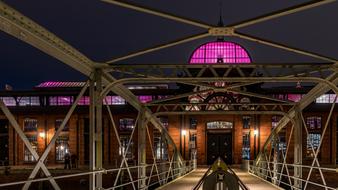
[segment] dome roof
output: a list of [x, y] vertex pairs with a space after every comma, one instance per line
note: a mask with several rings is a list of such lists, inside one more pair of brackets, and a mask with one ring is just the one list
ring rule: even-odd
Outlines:
[[213, 42], [209, 42], [200, 46], [195, 50], [190, 58], [189, 63], [192, 64], [205, 64], [226, 63], [251, 63], [251, 59], [247, 51], [241, 46], [233, 42], [221, 41], [215, 41]]

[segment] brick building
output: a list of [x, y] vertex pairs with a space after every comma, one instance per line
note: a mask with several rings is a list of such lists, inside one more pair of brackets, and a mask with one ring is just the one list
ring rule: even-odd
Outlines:
[[[243, 159], [254, 159], [262, 149], [272, 130], [282, 116], [270, 114], [229, 114], [219, 113], [204, 115], [192, 114], [201, 109], [200, 105], [186, 105], [184, 108], [186, 113], [182, 115], [171, 114], [159, 116], [160, 121], [167, 129], [174, 142], [183, 156], [188, 160], [195, 152], [199, 164], [210, 164], [218, 156], [223, 156], [229, 164], [240, 164]], [[71, 107], [84, 82], [45, 82], [35, 87], [30, 91], [0, 91], [0, 98], [13, 113], [28, 139], [40, 155], [43, 151], [60, 125], [67, 111]], [[337, 126], [338, 111], [334, 110], [333, 116], [328, 125], [328, 129], [322, 137], [323, 127], [326, 122], [330, 105], [334, 101], [335, 95], [330, 92], [317, 98], [303, 113], [309, 134], [303, 137], [303, 157], [304, 163], [314, 156], [311, 150], [311, 144], [315, 150], [319, 145], [320, 140], [324, 139], [319, 154], [320, 163], [331, 165], [335, 165], [337, 160], [337, 137], [338, 133]], [[107, 109], [103, 109], [103, 148], [104, 164], [117, 165], [126, 149], [131, 132], [136, 125], [137, 111], [122, 98], [112, 93], [106, 96], [103, 105], [111, 107], [116, 127], [120, 135], [121, 146], [117, 143], [114, 127], [111, 123]], [[47, 164], [63, 164], [66, 152], [78, 156], [80, 166], [89, 164], [89, 91], [85, 95], [81, 98], [75, 111], [48, 156]], [[250, 64], [252, 59], [244, 48], [237, 44], [218, 40], [200, 46], [193, 53], [190, 59], [190, 64], [223, 63]], [[187, 103], [206, 103], [204, 109], [208, 111], [227, 110], [235, 110], [232, 104], [241, 103], [241, 108], [250, 112], [251, 108], [242, 107], [252, 102], [267, 103], [266, 101], [232, 93], [224, 92], [206, 91], [202, 88], [189, 89], [197, 94], [171, 102], [172, 104]], [[17, 165], [31, 164], [36, 162], [4, 115], [0, 113], [0, 160], [2, 164]], [[128, 87], [145, 104], [188, 91], [186, 86], [179, 84], [174, 87], [167, 84], [135, 84]], [[248, 91], [259, 91], [267, 96], [296, 103], [309, 91], [310, 87], [295, 85], [291, 87], [273, 87], [263, 88], [258, 84], [247, 86]], [[152, 160], [152, 150], [157, 160], [166, 160], [170, 151], [161, 134], [154, 128], [149, 126], [150, 139], [153, 149], [147, 149], [147, 159]], [[286, 128], [279, 133], [277, 146], [281, 151], [285, 150], [289, 140], [290, 128]], [[126, 154], [129, 162], [135, 162], [137, 155], [137, 136], [134, 136], [129, 150]], [[220, 87], [230, 85], [225, 81], [208, 84]], [[288, 154], [288, 159], [292, 160], [293, 151]], [[203, 73], [208, 76], [213, 73]], [[236, 76], [236, 72], [229, 75]], [[305, 127], [302, 134], [306, 134]]]

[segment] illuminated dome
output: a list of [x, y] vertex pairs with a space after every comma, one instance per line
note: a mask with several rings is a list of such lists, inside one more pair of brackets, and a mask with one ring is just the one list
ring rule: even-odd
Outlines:
[[197, 48], [193, 53], [190, 59], [189, 63], [192, 64], [201, 64], [228, 63], [251, 63], [251, 59], [248, 53], [244, 48], [237, 44], [232, 42], [220, 41], [216, 41], [214, 42], [210, 42], [202, 45]]

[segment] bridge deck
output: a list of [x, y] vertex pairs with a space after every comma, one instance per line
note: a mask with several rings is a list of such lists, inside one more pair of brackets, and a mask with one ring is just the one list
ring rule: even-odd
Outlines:
[[[191, 190], [197, 183], [207, 170], [207, 168], [199, 168], [193, 172], [173, 182], [159, 188], [157, 189], [162, 190]], [[233, 169], [246, 186], [251, 190], [256, 190], [254, 189], [261, 190], [277, 190], [278, 188], [269, 183], [264, 181], [261, 179], [251, 175], [248, 173], [242, 170], [238, 169]]]

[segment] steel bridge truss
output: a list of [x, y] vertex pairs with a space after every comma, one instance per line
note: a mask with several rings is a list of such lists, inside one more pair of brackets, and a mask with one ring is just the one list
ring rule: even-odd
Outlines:
[[[21, 139], [37, 161], [36, 165], [27, 181], [2, 184], [0, 186], [24, 184], [22, 189], [28, 189], [32, 182], [48, 180], [56, 190], [61, 188], [56, 181], [58, 179], [86, 175], [90, 175], [90, 189], [103, 189], [102, 176], [109, 172], [117, 172], [117, 177], [123, 170], [128, 172], [129, 180], [126, 184], [118, 184], [116, 176], [112, 189], [125, 185], [131, 185], [133, 189], [145, 189], [152, 183], [151, 178], [158, 178], [157, 183], [163, 184], [167, 182], [170, 177], [181, 175], [186, 172], [181, 169], [187, 164], [182, 159], [171, 137], [157, 118], [158, 115], [179, 114], [279, 114], [283, 116], [271, 133], [262, 150], [251, 169], [252, 172], [275, 183], [285, 183], [296, 189], [303, 189], [302, 182], [303, 168], [311, 168], [305, 181], [304, 189], [310, 182], [310, 177], [313, 169], [318, 169], [321, 174], [322, 184], [316, 184], [330, 190], [321, 171], [326, 169], [321, 167], [318, 160], [318, 152], [320, 147], [316, 150], [312, 148], [314, 154], [313, 163], [309, 166], [302, 165], [301, 138], [302, 140], [301, 128], [306, 126], [302, 117], [302, 111], [318, 97], [331, 90], [337, 95], [337, 67], [338, 63], [336, 59], [244, 33], [238, 31], [239, 29], [269, 20], [299, 12], [333, 2], [335, 0], [321, 0], [311, 1], [265, 15], [241, 22], [222, 27], [214, 26], [197, 21], [118, 0], [103, 0], [104, 2], [198, 27], [206, 30], [205, 32], [112, 59], [104, 63], [98, 63], [90, 59], [46, 29], [28, 18], [24, 15], [0, 1], [0, 30], [21, 40], [68, 65], [87, 76], [89, 80], [78, 96], [66, 115], [60, 127], [57, 131], [41, 156], [34, 150], [10, 110], [0, 100], [0, 107]], [[312, 64], [287, 64], [211, 65], [128, 65], [117, 64], [124, 60], [209, 36], [232, 36], [318, 59], [322, 63]], [[75, 109], [80, 98], [89, 86], [91, 102], [89, 114], [90, 122], [90, 171], [81, 173], [62, 176], [52, 176], [44, 162], [51, 148]], [[136, 130], [140, 141], [138, 145], [138, 162], [136, 166], [130, 166], [126, 160], [126, 153], [122, 157], [120, 167], [111, 169], [103, 168], [102, 159], [102, 101], [107, 93], [112, 92], [122, 97], [138, 111], [137, 125], [133, 130], [129, 140], [128, 147]], [[220, 104], [234, 109], [222, 110], [210, 110], [206, 109], [208, 105], [202, 103], [196, 104], [178, 102], [175, 106], [170, 103], [202, 91], [190, 92], [161, 100], [156, 100], [148, 104], [142, 104], [134, 94], [123, 85], [134, 82], [149, 83], [180, 83], [207, 88], [206, 91], [216, 91], [237, 93], [245, 96], [268, 100], [268, 103], [254, 102], [250, 104]], [[297, 103], [283, 101], [261, 94], [244, 90], [239, 88], [258, 83], [268, 83], [303, 82], [317, 84]], [[167, 164], [161, 172], [153, 154], [154, 163], [148, 165], [145, 160], [146, 141], [150, 139], [148, 125], [152, 126], [161, 133], [172, 151]], [[290, 126], [291, 121], [291, 127], [287, 150], [282, 150], [282, 161], [278, 160], [278, 152], [276, 146], [276, 138], [283, 128]], [[287, 157], [291, 136], [294, 136], [294, 157], [292, 165], [287, 163]], [[111, 110], [107, 108], [119, 145], [121, 145]], [[220, 88], [209, 83], [223, 81], [230, 83], [228, 86]], [[36, 178], [37, 173], [41, 168], [46, 178]], [[137, 170], [137, 179], [131, 174], [133, 169]], [[280, 180], [287, 171], [287, 181]], [[328, 119], [330, 118], [335, 104], [333, 102]], [[328, 122], [326, 122], [322, 136], [326, 133]], [[293, 175], [290, 174], [290, 167], [293, 167]], [[198, 110], [188, 109], [198, 107]]]

